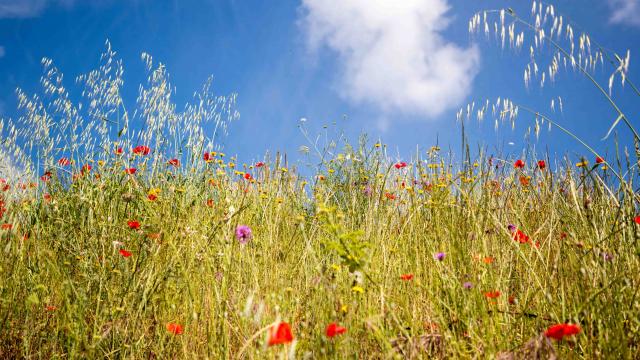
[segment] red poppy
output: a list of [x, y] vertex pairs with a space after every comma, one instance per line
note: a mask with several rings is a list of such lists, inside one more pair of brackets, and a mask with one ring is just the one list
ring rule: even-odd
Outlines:
[[213, 161], [214, 157], [211, 153], [205, 152], [203, 156], [204, 161], [207, 162]]
[[527, 243], [531, 240], [530, 239], [525, 233], [518, 229], [513, 233], [513, 237], [514, 241], [517, 241], [522, 244]]
[[390, 193], [385, 193], [385, 197], [390, 200], [395, 200], [396, 198], [396, 196], [394, 194]]
[[525, 164], [523, 160], [519, 159], [514, 163], [514, 168], [524, 168]]
[[574, 324], [570, 324], [564, 323], [566, 324], [558, 324], [550, 326], [545, 332], [544, 335], [549, 338], [552, 338], [556, 340], [561, 340], [565, 337], [571, 336], [579, 333], [581, 330], [579, 326]]
[[515, 296], [514, 295], [510, 295], [508, 298], [508, 302], [510, 305], [514, 305], [516, 302]]
[[484, 263], [487, 264], [492, 264], [494, 262], [494, 258], [489, 256], [490, 257], [485, 257], [483, 260]]
[[499, 291], [491, 291], [489, 292], [485, 292], [484, 295], [486, 297], [492, 299], [498, 298], [501, 294], [501, 292]]
[[85, 164], [82, 168], [82, 173], [86, 172], [90, 172], [92, 170], [92, 166], [89, 164]]
[[2, 191], [6, 192], [7, 191], [10, 189], [10, 185], [6, 184], [3, 184], [2, 187]]
[[139, 222], [134, 220], [131, 220], [127, 222], [129, 228], [135, 230], [140, 229], [140, 224]]
[[49, 305], [45, 307], [45, 310], [49, 312], [53, 312], [53, 311], [57, 310], [57, 307], [53, 305]]
[[408, 281], [412, 280], [414, 276], [413, 274], [403, 274], [400, 276], [401, 280]]
[[294, 337], [291, 330], [290, 325], [286, 322], [281, 322], [278, 324], [273, 326], [269, 329], [268, 336], [268, 346], [270, 346], [289, 343], [293, 341]]
[[52, 198], [50, 194], [46, 193], [43, 196], [43, 197], [46, 202], [50, 202]]
[[604, 158], [600, 157], [601, 156], [596, 156], [596, 158], [595, 162], [598, 164], [604, 163], [605, 162]]
[[540, 160], [536, 163], [538, 164], [538, 168], [542, 170], [544, 170], [546, 167], [546, 162], [544, 160]]
[[123, 149], [122, 147], [118, 147], [117, 149], [116, 147], [115, 154], [118, 155], [122, 155], [123, 153]]
[[346, 333], [347, 329], [335, 323], [332, 323], [327, 326], [326, 331], [326, 336], [330, 338]]
[[243, 177], [245, 178], [243, 179], [249, 180], [253, 179], [252, 178], [251, 174], [249, 173], [245, 173]]
[[214, 205], [214, 200], [212, 199], [208, 199], [207, 202], [207, 206], [209, 207], [213, 207]]
[[168, 323], [166, 326], [166, 328], [168, 332], [173, 334], [174, 335], [178, 335], [183, 334], [184, 329], [182, 325], [175, 323]]
[[43, 182], [48, 182], [51, 178], [52, 173], [48, 171], [44, 173], [40, 178]]
[[124, 170], [126, 174], [132, 175], [136, 173], [137, 169], [135, 168], [128, 168]]
[[258, 168], [259, 168], [264, 166], [264, 162], [258, 162], [253, 165]]
[[133, 153], [137, 155], [148, 155], [150, 152], [150, 148], [147, 146], [140, 145], [133, 148]]
[[394, 165], [394, 166], [396, 169], [400, 169], [406, 167], [407, 165], [407, 163], [405, 162], [399, 162]]
[[639, 215], [635, 217], [634, 220], [636, 224], [640, 224], [640, 215]]
[[519, 178], [520, 184], [524, 187], [529, 186], [530, 181], [529, 177], [525, 176], [520, 176]]
[[68, 158], [63, 157], [58, 160], [58, 164], [61, 166], [68, 166], [72, 163], [71, 162]]
[[168, 163], [168, 164], [173, 166], [178, 167], [180, 166], [180, 164], [179, 160], [174, 158], [174, 159], [169, 160]]
[[119, 252], [123, 257], [127, 258], [131, 256], [132, 254], [132, 253], [126, 250], [122, 249], [120, 249]]
[[4, 223], [6, 224], [2, 224], [1, 227], [2, 230], [11, 230], [13, 226], [13, 225], [9, 223]]
[[153, 201], [157, 200], [158, 196], [157, 198], [157, 195], [153, 194], [148, 194], [147, 198], [149, 199], [147, 200]]

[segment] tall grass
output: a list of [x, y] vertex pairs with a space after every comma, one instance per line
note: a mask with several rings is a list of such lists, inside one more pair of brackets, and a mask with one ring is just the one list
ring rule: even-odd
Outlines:
[[[178, 111], [171, 99], [173, 92], [166, 69], [143, 54], [149, 73], [149, 84], [141, 88], [135, 112], [128, 112], [121, 97], [123, 67], [109, 45], [98, 70], [77, 79], [84, 89], [85, 106], [73, 104], [52, 61], [44, 60], [43, 97], [17, 91], [24, 116], [15, 123], [3, 121], [3, 152], [10, 155], [14, 175], [0, 184], [0, 250], [0, 357], [7, 358], [417, 358], [636, 358], [640, 352], [640, 276], [640, 220], [632, 182], [637, 168], [610, 160], [585, 162], [552, 164], [545, 158], [518, 159], [480, 154], [461, 163], [435, 145], [402, 162], [392, 161], [383, 143], [336, 141], [325, 147], [310, 143], [321, 164], [313, 177], [304, 177], [280, 155], [247, 165], [216, 148], [216, 138], [236, 116], [233, 97], [212, 96], [210, 81], [184, 111]], [[558, 341], [544, 334], [550, 326], [563, 323], [579, 325], [581, 332]], [[268, 346], [275, 326], [290, 323], [294, 341]], [[515, 120], [519, 106], [502, 100], [495, 117]], [[345, 333], [329, 338], [325, 329], [333, 322], [347, 329]], [[251, 237], [236, 233], [241, 224], [250, 227]]]

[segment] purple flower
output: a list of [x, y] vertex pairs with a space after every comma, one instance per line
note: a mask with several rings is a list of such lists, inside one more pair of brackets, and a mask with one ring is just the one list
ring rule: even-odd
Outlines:
[[437, 261], [441, 261], [445, 258], [445, 254], [444, 252], [440, 252], [435, 255], [434, 254], [434, 259], [439, 260]]
[[614, 255], [604, 252], [603, 251], [602, 256], [605, 261], [609, 261], [613, 260]]
[[473, 284], [470, 282], [464, 282], [463, 285], [464, 288], [468, 290], [471, 290], [469, 289], [473, 288]]
[[246, 225], [239, 225], [236, 229], [235, 231], [235, 235], [238, 241], [242, 244], [246, 244], [252, 237], [252, 232], [250, 227]]
[[363, 190], [364, 195], [366, 196], [370, 196], [372, 193], [372, 188], [368, 185], [366, 185]]
[[512, 232], [516, 231], [516, 226], [512, 224], [510, 224], [508, 225], [508, 229], [511, 233]]

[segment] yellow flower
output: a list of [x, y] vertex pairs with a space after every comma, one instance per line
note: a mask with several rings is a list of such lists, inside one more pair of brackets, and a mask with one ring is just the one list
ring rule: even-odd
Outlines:
[[579, 167], [586, 167], [588, 165], [588, 161], [587, 160], [583, 160], [583, 161], [577, 163], [576, 166]]
[[148, 193], [149, 195], [153, 195], [157, 196], [161, 193], [161, 189], [159, 188], [153, 188], [151, 189], [150, 189]]
[[347, 313], [348, 311], [348, 306], [346, 305], [342, 305], [341, 310], [342, 313]]
[[289, 170], [285, 167], [282, 167], [281, 170], [283, 173], [287, 173], [288, 171]]
[[380, 148], [381, 147], [381, 143], [378, 142], [373, 145], [377, 148]]
[[100, 160], [99, 159], [98, 164], [100, 167], [104, 166], [105, 162], [106, 161]]
[[358, 286], [353, 286], [352, 289], [353, 292], [356, 293], [362, 294], [364, 293], [364, 289], [362, 287]]
[[334, 271], [338, 271], [340, 270], [340, 266], [336, 264], [332, 264], [331, 267]]
[[231, 162], [229, 162], [228, 165], [230, 168], [234, 168], [235, 167], [235, 163]]

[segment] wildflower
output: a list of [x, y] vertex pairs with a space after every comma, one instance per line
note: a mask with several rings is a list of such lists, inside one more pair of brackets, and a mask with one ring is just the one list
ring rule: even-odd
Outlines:
[[9, 223], [4, 223], [6, 224], [2, 224], [1, 227], [2, 230], [11, 230], [13, 227], [13, 225]]
[[405, 162], [399, 162], [397, 163], [393, 166], [397, 169], [405, 168], [407, 165], [407, 163]]
[[467, 281], [463, 283], [463, 288], [467, 290], [469, 290], [473, 288], [473, 284], [472, 283]]
[[139, 222], [134, 220], [131, 220], [127, 222], [129, 228], [135, 230], [141, 229], [140, 228], [140, 224]]
[[270, 346], [289, 343], [293, 341], [294, 337], [291, 330], [290, 325], [286, 322], [281, 322], [276, 325], [272, 326], [269, 330], [268, 335], [268, 346]]
[[158, 196], [152, 193], [149, 193], [147, 197], [149, 201], [156, 201], [158, 197]]
[[602, 256], [605, 261], [609, 261], [613, 260], [613, 257], [615, 257], [611, 254], [606, 252], [602, 252]]
[[[45, 193], [43, 196], [43, 198], [46, 202], [50, 202], [52, 199], [51, 195], [49, 193]], [[1, 212], [0, 210], [0, 214], [1, 216]]]
[[405, 281], [409, 281], [413, 279], [414, 275], [409, 273], [410, 274], [403, 274], [400, 276], [401, 280]]
[[546, 167], [546, 162], [544, 160], [540, 160], [537, 162], [539, 170], [544, 170]]
[[140, 145], [133, 148], [133, 153], [137, 155], [148, 155], [150, 152], [150, 148], [147, 146]]
[[121, 147], [117, 147], [119, 148], [116, 148], [114, 152], [116, 156], [117, 155], [122, 155], [123, 153], [123, 148]]
[[175, 158], [170, 160], [169, 159], [168, 164], [171, 165], [175, 167], [179, 167], [180, 165], [180, 163], [178, 159]]
[[515, 296], [514, 295], [510, 295], [508, 298], [508, 302], [510, 305], [514, 305], [516, 302]]
[[48, 171], [44, 173], [40, 178], [43, 182], [48, 182], [51, 178], [52, 173]]
[[132, 254], [132, 253], [126, 250], [122, 249], [119, 250], [120, 255], [121, 255], [126, 258], [130, 257]]
[[514, 163], [514, 168], [524, 168], [525, 164], [523, 160], [519, 159]]
[[600, 164], [605, 163], [605, 162], [604, 158], [600, 157], [601, 156], [596, 156], [595, 162], [597, 163], [595, 164]]
[[263, 167], [264, 166], [264, 162], [258, 162], [253, 165], [257, 168]]
[[373, 191], [371, 187], [372, 186], [366, 185], [363, 189], [363, 194], [366, 196], [371, 196], [371, 195]]
[[395, 200], [396, 198], [396, 197], [394, 194], [390, 193], [386, 192], [388, 193], [385, 193], [385, 197], [390, 200]]
[[53, 305], [47, 305], [45, 308], [46, 311], [51, 312], [56, 311], [57, 309], [57, 307]]
[[571, 336], [579, 333], [581, 330], [579, 326], [574, 324], [569, 324], [565, 323], [563, 324], [558, 324], [550, 326], [544, 333], [546, 337], [555, 339], [556, 340], [561, 340], [565, 337]]
[[530, 178], [526, 176], [520, 176], [519, 179], [520, 184], [524, 187], [528, 186], [530, 181]]
[[347, 329], [335, 323], [332, 323], [327, 326], [326, 331], [326, 336], [330, 338], [346, 333]]
[[438, 260], [439, 261], [443, 261], [445, 257], [445, 253], [444, 252], [440, 252], [434, 255], [434, 259]]
[[135, 168], [128, 168], [124, 170], [125, 173], [129, 175], [132, 175], [136, 173], [137, 169]]
[[587, 160], [583, 160], [580, 162], [576, 163], [576, 167], [586, 167], [588, 165], [588, 161]]
[[245, 180], [251, 180], [252, 178], [251, 174], [249, 173], [245, 173], [243, 176]]
[[172, 334], [174, 335], [178, 335], [183, 334], [183, 332], [184, 330], [182, 325], [175, 323], [169, 322], [166, 326], [167, 331]]
[[238, 225], [235, 231], [235, 235], [238, 241], [242, 244], [246, 244], [252, 237], [252, 231], [250, 227], [246, 225]]
[[65, 157], [58, 159], [58, 165], [63, 166], [68, 166], [72, 163], [71, 162], [68, 158], [63, 158]]
[[85, 164], [82, 168], [82, 173], [89, 172], [92, 170], [92, 166], [89, 164]]
[[492, 264], [494, 262], [494, 258], [489, 256], [483, 259], [483, 262], [486, 264]]
[[499, 291], [489, 291], [484, 293], [484, 296], [490, 299], [494, 299], [499, 297], [501, 294], [501, 292]]
[[214, 155], [211, 153], [205, 152], [203, 155], [203, 160], [206, 162], [210, 162], [214, 160]]
[[362, 294], [364, 293], [364, 289], [362, 287], [358, 286], [353, 286], [352, 289], [353, 292], [356, 293]]
[[640, 215], [639, 215], [634, 218], [634, 222], [637, 224], [640, 224]]

